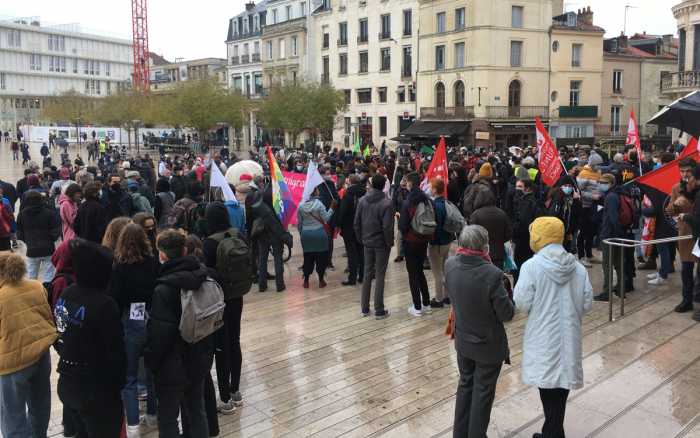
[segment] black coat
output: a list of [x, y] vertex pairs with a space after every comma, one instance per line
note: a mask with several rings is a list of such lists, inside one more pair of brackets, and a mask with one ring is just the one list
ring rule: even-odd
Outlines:
[[110, 294], [118, 304], [122, 314], [130, 309], [130, 303], [145, 303], [148, 310], [150, 310], [151, 301], [159, 268], [158, 261], [153, 257], [149, 257], [138, 263], [130, 264], [114, 264], [110, 285]]
[[66, 379], [85, 388], [89, 392], [96, 387], [113, 391], [119, 391], [125, 383], [127, 365], [121, 317], [117, 303], [101, 289], [92, 289], [76, 283], [64, 289], [56, 305], [55, 312], [58, 330], [61, 335], [56, 345], [60, 357], [58, 372], [62, 379]]
[[353, 226], [356, 210], [360, 199], [366, 194], [366, 190], [362, 184], [358, 183], [350, 186], [346, 191], [344, 196], [340, 203], [340, 208], [338, 216], [338, 223], [344, 234], [349, 233], [353, 233]]
[[512, 238], [512, 225], [510, 219], [503, 210], [493, 205], [482, 207], [473, 212], [468, 221], [472, 225], [481, 225], [488, 231], [489, 239], [489, 254], [494, 263], [503, 261], [505, 257], [504, 244]]
[[0, 179], [0, 186], [3, 190], [4, 196], [8, 198], [14, 211], [16, 202], [18, 199], [18, 194], [15, 186], [7, 182]]
[[73, 227], [77, 236], [96, 243], [100, 243], [104, 235], [107, 226], [109, 222], [109, 218], [105, 209], [99, 201], [93, 200], [88, 200], [79, 205]]
[[55, 249], [55, 242], [60, 237], [62, 232], [60, 219], [56, 212], [47, 206], [43, 198], [38, 200], [31, 199], [25, 202], [24, 209], [19, 213], [17, 221], [17, 235], [18, 239], [24, 241], [27, 247], [27, 257], [47, 257], [52, 255]]
[[153, 373], [156, 386], [161, 389], [182, 390], [192, 382], [202, 380], [210, 371], [213, 361], [214, 339], [210, 336], [194, 344], [188, 344], [182, 338], [179, 331], [179, 326], [182, 313], [181, 300], [181, 289], [197, 290], [207, 276], [207, 269], [191, 255], [166, 262], [161, 268], [152, 299], [150, 317], [147, 326], [147, 341], [145, 355], [146, 363]]

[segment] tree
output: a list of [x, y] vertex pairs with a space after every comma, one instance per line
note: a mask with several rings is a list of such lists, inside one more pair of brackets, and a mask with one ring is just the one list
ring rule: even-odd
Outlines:
[[97, 99], [83, 95], [74, 90], [70, 90], [61, 94], [47, 98], [44, 103], [42, 110], [42, 117], [55, 123], [63, 122], [69, 125], [71, 125], [77, 122], [86, 123], [92, 122], [94, 118]]
[[310, 82], [304, 83], [289, 83], [274, 87], [271, 91], [270, 96], [262, 103], [258, 116], [266, 127], [272, 130], [285, 131], [292, 136], [292, 144], [296, 144], [296, 140], [299, 134], [305, 131], [309, 132], [315, 141], [319, 134], [326, 138], [331, 137], [338, 113], [346, 108], [342, 94], [331, 86]]
[[183, 126], [195, 129], [199, 134], [200, 139], [206, 139], [206, 134], [209, 129], [222, 123], [235, 127], [241, 127], [244, 121], [244, 111], [247, 105], [246, 101], [240, 94], [231, 92], [215, 80], [198, 80], [182, 82], [170, 93], [158, 96], [156, 103], [157, 109], [154, 113], [155, 118], [159, 118], [163, 122], [176, 126]]

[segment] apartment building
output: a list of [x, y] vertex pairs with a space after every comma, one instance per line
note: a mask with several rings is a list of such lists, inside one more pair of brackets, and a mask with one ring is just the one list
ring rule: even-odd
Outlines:
[[130, 40], [116, 38], [87, 33], [75, 25], [52, 26], [42, 25], [38, 18], [0, 21], [0, 129], [15, 131], [17, 124], [35, 124], [39, 122], [44, 98], [73, 90], [92, 96], [105, 96], [129, 86], [132, 72], [132, 45]]
[[347, 147], [359, 140], [362, 145], [372, 143], [378, 146], [385, 140], [390, 142], [416, 119], [416, 81], [418, 38], [418, 0], [369, 1], [365, 0], [335, 0], [314, 13], [312, 31], [317, 37], [315, 43], [312, 70], [318, 72], [321, 81], [329, 83], [344, 93], [347, 111], [339, 117], [333, 135], [334, 146]]
[[227, 60], [220, 58], [203, 58], [201, 59], [181, 61], [151, 66], [150, 71], [150, 76], [151, 91], [155, 92], [166, 91], [173, 88], [180, 82], [192, 80], [214, 79], [226, 85], [226, 70]]

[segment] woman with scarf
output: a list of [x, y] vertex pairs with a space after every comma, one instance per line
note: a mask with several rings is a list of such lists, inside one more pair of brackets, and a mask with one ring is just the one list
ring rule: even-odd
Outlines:
[[463, 228], [458, 240], [459, 248], [456, 255], [448, 259], [445, 266], [445, 286], [452, 305], [450, 333], [454, 335], [460, 378], [457, 392], [453, 437], [477, 437], [486, 436], [498, 378], [503, 363], [510, 363], [508, 341], [503, 323], [512, 320], [514, 313], [514, 307], [503, 285], [503, 272], [492, 263], [489, 254], [488, 230], [478, 225], [470, 225]]

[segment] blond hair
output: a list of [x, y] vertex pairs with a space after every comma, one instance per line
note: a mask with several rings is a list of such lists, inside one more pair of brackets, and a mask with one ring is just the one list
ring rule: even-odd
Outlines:
[[114, 251], [117, 245], [119, 236], [126, 225], [132, 222], [130, 218], [126, 217], [117, 217], [110, 222], [107, 227], [101, 243], [104, 246]]
[[26, 273], [26, 265], [24, 259], [18, 254], [7, 251], [5, 252], [0, 252], [0, 282], [17, 283], [22, 280]]

